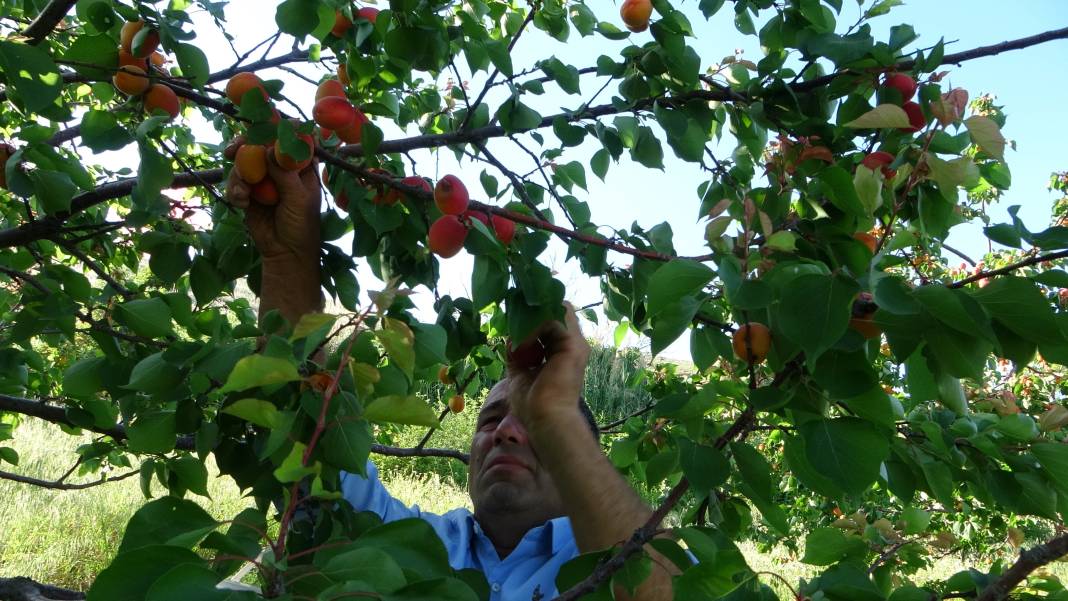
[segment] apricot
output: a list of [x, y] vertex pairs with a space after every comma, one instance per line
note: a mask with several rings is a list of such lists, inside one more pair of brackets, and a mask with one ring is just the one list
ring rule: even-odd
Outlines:
[[438, 375], [438, 379], [441, 384], [447, 386], [453, 384], [453, 380], [449, 374], [449, 367], [444, 365], [439, 368]]
[[927, 121], [919, 104], [910, 101], [903, 104], [902, 108], [906, 113], [909, 119], [910, 127], [906, 128], [898, 128], [902, 131], [912, 133], [919, 131], [926, 126]]
[[6, 172], [6, 166], [11, 155], [15, 153], [15, 148], [5, 142], [0, 144], [0, 188], [7, 189]]
[[133, 39], [138, 32], [144, 27], [145, 23], [142, 19], [137, 21], [129, 21], [124, 24], [120, 31], [120, 43], [121, 49], [132, 55], [132, 49]]
[[148, 90], [144, 95], [144, 105], [146, 110], [151, 113], [159, 109], [169, 114], [172, 119], [178, 116], [180, 109], [178, 97], [172, 89], [166, 85], [157, 83], [150, 86]]
[[235, 105], [240, 105], [243, 97], [250, 90], [255, 89], [259, 89], [262, 93], [265, 100], [269, 97], [261, 79], [255, 73], [249, 72], [241, 72], [230, 78], [225, 88], [225, 93], [228, 99]]
[[857, 240], [864, 244], [874, 254], [876, 251], [878, 244], [877, 238], [871, 234], [866, 232], [857, 232], [852, 236]]
[[334, 24], [331, 30], [332, 34], [337, 37], [342, 37], [353, 25], [352, 21], [341, 12], [337, 10]]
[[650, 0], [624, 0], [620, 9], [620, 14], [623, 21], [628, 29], [633, 32], [640, 32], [645, 31], [648, 27], [653, 8], [652, 4]]
[[306, 167], [311, 163], [315, 147], [314, 140], [311, 135], [305, 134], [299, 134], [296, 136], [307, 145], [309, 150], [309, 155], [305, 160], [298, 161], [281, 150], [281, 146], [277, 143], [274, 147], [274, 152], [275, 158], [279, 166], [286, 170], [295, 171], [299, 171]]
[[132, 39], [132, 44], [129, 50], [134, 57], [141, 58], [147, 58], [159, 47], [160, 39], [159, 32], [154, 29], [146, 29], [138, 32]]
[[510, 366], [517, 367], [521, 369], [533, 369], [543, 364], [546, 358], [545, 348], [539, 339], [533, 339], [513, 347], [512, 342], [508, 341], [506, 349], [507, 360]]
[[756, 322], [750, 322], [739, 327], [732, 337], [732, 347], [737, 357], [748, 363], [760, 363], [765, 359], [770, 348], [771, 340], [770, 330], [764, 324]]
[[873, 321], [873, 317], [877, 307], [874, 303], [874, 299], [872, 294], [867, 292], [861, 292], [857, 297], [852, 306], [852, 313], [849, 323], [849, 327], [861, 334], [864, 338], [869, 339], [881, 336], [881, 329]]
[[347, 71], [346, 63], [339, 63], [337, 70], [337, 74], [339, 82], [344, 86], [347, 87], [350, 85], [351, 81]]
[[463, 395], [454, 395], [449, 399], [448, 404], [449, 408], [454, 414], [462, 412], [465, 406], [465, 400]]
[[118, 50], [118, 60], [119, 67], [128, 66], [132, 66], [137, 67], [143, 70], [147, 70], [148, 65], [148, 61], [145, 59], [135, 57], [129, 52], [121, 48]]
[[328, 96], [316, 102], [313, 108], [313, 118], [320, 126], [334, 130], [342, 130], [352, 125], [356, 120], [356, 109], [346, 97]]
[[149, 89], [151, 82], [143, 68], [135, 66], [121, 66], [112, 79], [115, 87], [121, 92], [129, 96], [138, 96], [144, 93]]
[[887, 76], [884, 82], [884, 86], [898, 91], [902, 97], [902, 101], [908, 101], [912, 99], [917, 90], [917, 84], [913, 78], [903, 73], [895, 73]]
[[265, 146], [252, 144], [245, 144], [238, 149], [235, 158], [235, 168], [238, 174], [243, 180], [249, 184], [256, 184], [263, 180], [267, 174], [267, 150]]
[[371, 7], [363, 7], [358, 10], [356, 14], [357, 18], [362, 18], [367, 20], [372, 23], [376, 23], [377, 17], [380, 11], [378, 9]]
[[440, 211], [448, 215], [462, 215], [467, 208], [469, 201], [469, 195], [464, 183], [457, 177], [450, 174], [439, 180], [434, 190], [434, 196], [435, 202]]
[[320, 394], [325, 393], [333, 380], [332, 374], [325, 372], [318, 372], [308, 376], [305, 380], [307, 387]]
[[861, 164], [874, 171], [893, 163], [895, 156], [889, 153], [884, 151], [875, 151], [867, 155], [862, 159]]
[[462, 248], [467, 235], [467, 229], [457, 216], [447, 214], [437, 219], [430, 227], [428, 237], [428, 245], [431, 251], [443, 258], [449, 258], [456, 255]]
[[341, 83], [335, 79], [327, 79], [320, 83], [316, 91], [315, 100], [317, 102], [323, 98], [332, 96], [336, 96], [344, 98], [347, 97], [345, 90]]
[[335, 131], [340, 140], [346, 143], [353, 144], [360, 143], [362, 139], [362, 128], [365, 123], [369, 123], [369, 120], [361, 110], [355, 109], [356, 116], [354, 122], [346, 128]]
[[433, 193], [433, 189], [427, 180], [424, 178], [416, 176], [407, 176], [401, 180], [401, 184], [411, 187], [420, 189], [429, 195]]
[[166, 62], [166, 58], [162, 54], [157, 51], [150, 54], [148, 60], [152, 65], [162, 70]]
[[267, 177], [258, 183], [250, 187], [250, 195], [253, 200], [261, 204], [269, 206], [276, 205], [279, 201], [279, 194], [276, 186], [271, 178]]
[[[376, 191], [372, 199], [372, 203], [378, 205], [394, 205], [400, 198], [400, 192], [396, 189], [375, 181], [372, 180], [364, 182], [368, 185], [374, 187]], [[383, 169], [373, 168], [368, 171], [392, 179], [393, 174]]]
[[516, 225], [514, 221], [494, 214], [491, 219], [493, 230], [499, 241], [506, 246], [510, 244], [515, 234]]
[[491, 227], [491, 223], [489, 215], [482, 211], [470, 209], [463, 213], [463, 216], [466, 220], [477, 219], [488, 227]]

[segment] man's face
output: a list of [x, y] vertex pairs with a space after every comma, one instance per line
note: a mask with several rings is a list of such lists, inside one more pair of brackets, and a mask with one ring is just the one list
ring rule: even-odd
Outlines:
[[477, 514], [532, 514], [543, 521], [564, 515], [559, 494], [549, 474], [543, 467], [530, 443], [525, 427], [510, 411], [507, 380], [502, 380], [491, 391], [479, 415], [471, 447], [469, 470], [469, 492]]

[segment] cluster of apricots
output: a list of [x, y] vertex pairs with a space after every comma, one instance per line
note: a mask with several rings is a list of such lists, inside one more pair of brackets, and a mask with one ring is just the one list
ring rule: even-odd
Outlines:
[[901, 107], [908, 117], [910, 126], [900, 130], [909, 133], [914, 133], [926, 126], [927, 121], [919, 104], [912, 100], [916, 93], [918, 88], [916, 81], [907, 74], [899, 73], [892, 73], [885, 78], [882, 87], [883, 91], [893, 90], [901, 97]]
[[151, 113], [159, 110], [168, 114], [172, 119], [178, 115], [180, 110], [179, 100], [173, 89], [162, 83], [153, 83], [151, 71], [158, 75], [167, 75], [164, 70], [165, 58], [157, 49], [160, 42], [159, 31], [140, 20], [125, 23], [121, 29], [120, 40], [118, 69], [112, 79], [114, 86], [122, 93], [132, 97], [141, 96], [145, 110]]

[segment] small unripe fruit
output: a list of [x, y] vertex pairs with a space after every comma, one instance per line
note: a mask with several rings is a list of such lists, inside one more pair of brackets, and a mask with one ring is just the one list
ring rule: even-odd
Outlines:
[[357, 18], [362, 18], [367, 20], [372, 23], [376, 23], [377, 17], [379, 13], [378, 9], [371, 7], [363, 7], [358, 10], [356, 14]]
[[878, 245], [878, 241], [877, 238], [869, 233], [863, 232], [858, 232], [853, 235], [854, 239], [862, 243], [874, 254]]
[[315, 99], [317, 102], [323, 98], [332, 96], [336, 96], [344, 98], [346, 97], [345, 89], [339, 81], [335, 79], [327, 79], [319, 84], [316, 92]]
[[645, 31], [648, 27], [653, 7], [650, 0], [625, 0], [621, 6], [620, 11], [621, 18], [629, 30], [635, 33]]
[[453, 175], [447, 175], [439, 180], [434, 190], [434, 197], [436, 205], [441, 212], [450, 215], [462, 215], [467, 208], [469, 201], [469, 197], [467, 189], [460, 179]]
[[280, 197], [276, 186], [273, 180], [267, 177], [250, 188], [250, 195], [253, 200], [263, 205], [272, 206], [278, 204]]
[[330, 33], [337, 37], [342, 37], [353, 25], [352, 21], [341, 12], [337, 11], [335, 18], [335, 21]]
[[266, 146], [250, 144], [245, 144], [240, 147], [237, 152], [234, 161], [236, 170], [241, 179], [250, 184], [257, 184], [263, 180], [267, 174], [267, 151]]
[[732, 347], [736, 356], [748, 363], [760, 363], [765, 359], [770, 348], [771, 338], [769, 329], [762, 323], [752, 322], [747, 324], [740, 326], [733, 336], [732, 341]]
[[545, 349], [540, 340], [535, 339], [520, 344], [514, 348], [510, 340], [507, 345], [507, 359], [509, 364], [520, 369], [529, 370], [540, 366], [544, 363], [546, 358]]
[[147, 76], [143, 68], [135, 66], [121, 66], [113, 77], [113, 85], [121, 92], [129, 96], [137, 96], [143, 94], [149, 89], [151, 82]]
[[462, 412], [465, 406], [465, 400], [463, 395], [455, 395], [451, 397], [448, 403], [449, 409], [454, 413], [458, 413]]
[[269, 97], [261, 80], [255, 73], [247, 72], [242, 72], [233, 76], [227, 83], [225, 89], [225, 93], [228, 99], [235, 105], [240, 105], [243, 97], [249, 91], [253, 89], [257, 89], [261, 91], [265, 100]]
[[335, 131], [339, 139], [346, 143], [352, 144], [361, 143], [362, 137], [362, 128], [364, 124], [369, 123], [369, 120], [363, 112], [355, 108], [355, 119], [352, 124], [345, 128]]
[[144, 95], [144, 103], [145, 109], [151, 113], [159, 109], [169, 114], [172, 119], [178, 116], [180, 109], [179, 101], [177, 96], [171, 88], [163, 84], [153, 84]]
[[903, 104], [902, 108], [908, 116], [910, 127], [906, 128], [900, 128], [900, 131], [912, 133], [919, 131], [926, 126], [927, 122], [925, 117], [919, 104], [910, 101]]
[[314, 155], [314, 150], [315, 146], [313, 136], [306, 134], [297, 134], [297, 137], [306, 144], [309, 150], [309, 155], [305, 160], [298, 161], [281, 150], [281, 145], [277, 143], [274, 147], [274, 152], [276, 161], [281, 168], [291, 171], [300, 171], [310, 164]]
[[416, 176], [407, 176], [401, 180], [401, 183], [407, 186], [420, 189], [427, 193], [428, 195], [433, 193], [433, 189], [427, 180], [424, 178]]
[[912, 99], [917, 90], [917, 84], [913, 78], [903, 73], [896, 73], [887, 76], [884, 82], [884, 86], [890, 88], [897, 90], [901, 95], [903, 101], [908, 101]]
[[516, 225], [514, 221], [494, 214], [491, 219], [493, 230], [500, 242], [505, 246], [509, 245], [514, 237]]
[[449, 367], [444, 365], [439, 368], [438, 379], [440, 383], [446, 386], [453, 384], [453, 380], [449, 374]]
[[346, 97], [328, 96], [317, 101], [313, 108], [313, 118], [320, 126], [335, 130], [340, 130], [352, 125], [356, 119], [356, 109]]
[[462, 249], [468, 230], [456, 215], [443, 215], [430, 226], [428, 237], [428, 245], [431, 251], [443, 258], [449, 258], [456, 255]]

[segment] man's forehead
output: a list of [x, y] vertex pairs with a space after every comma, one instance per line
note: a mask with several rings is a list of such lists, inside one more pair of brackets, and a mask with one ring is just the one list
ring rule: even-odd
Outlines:
[[503, 405], [507, 405], [508, 388], [506, 380], [500, 380], [489, 392], [481, 411], [493, 410]]

